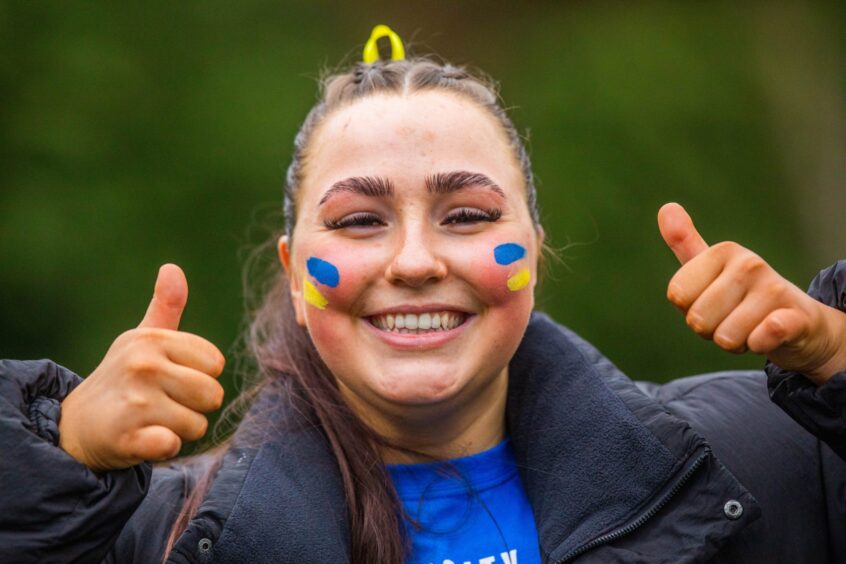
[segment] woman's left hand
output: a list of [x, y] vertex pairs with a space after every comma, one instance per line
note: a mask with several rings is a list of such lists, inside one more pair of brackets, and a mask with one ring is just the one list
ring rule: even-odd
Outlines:
[[704, 338], [712, 340], [722, 349], [736, 353], [750, 351], [764, 355], [781, 368], [801, 372], [820, 386], [835, 374], [846, 369], [846, 313], [821, 303], [781, 276], [759, 256], [734, 242], [723, 242], [709, 246], [698, 233], [685, 209], [676, 203], [664, 204], [658, 213], [658, 223], [662, 236], [682, 265], [668, 284], [667, 298], [686, 315], [686, 323], [695, 332]]

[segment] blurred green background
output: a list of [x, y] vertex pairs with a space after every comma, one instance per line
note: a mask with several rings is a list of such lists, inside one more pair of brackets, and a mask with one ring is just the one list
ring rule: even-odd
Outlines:
[[[786, 276], [804, 288], [818, 269], [846, 255], [846, 3], [577, 2], [565, 3], [467, 2], [183, 2], [0, 2], [0, 357], [53, 359], [84, 375], [94, 369], [114, 338], [143, 317], [159, 264], [172, 261], [184, 267], [192, 291], [182, 328], [207, 337], [229, 355], [235, 351], [244, 311], [241, 272], [245, 253], [279, 228], [282, 181], [295, 132], [314, 100], [320, 70], [357, 58], [373, 24], [388, 23], [420, 54], [435, 53], [453, 62], [483, 69], [498, 80], [516, 125], [529, 132], [545, 227], [553, 245], [566, 248], [563, 263], [553, 263], [539, 295], [539, 306], [593, 342], [633, 378], [659, 381], [709, 370], [761, 366], [761, 358], [729, 355], [691, 333], [665, 297], [665, 286], [678, 265], [659, 237], [654, 215], [664, 201], [682, 201], [708, 241], [734, 239], [761, 254]], [[224, 376], [232, 398], [234, 362]]]

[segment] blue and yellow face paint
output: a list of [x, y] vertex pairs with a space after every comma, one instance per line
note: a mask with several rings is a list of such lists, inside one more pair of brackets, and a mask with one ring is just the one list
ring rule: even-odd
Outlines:
[[[307, 261], [306, 265], [309, 275], [319, 284], [334, 288], [338, 286], [340, 279], [339, 272], [336, 266], [329, 262], [315, 257], [310, 257]], [[321, 310], [325, 308], [329, 303], [327, 299], [309, 279], [310, 278], [304, 276], [303, 281], [303, 294], [306, 302]]]
[[[494, 248], [494, 258], [497, 263], [501, 265], [509, 265], [518, 261], [525, 257], [526, 251], [524, 247], [515, 243], [505, 243]], [[529, 269], [524, 267], [517, 270], [510, 275], [506, 283], [509, 290], [515, 292], [528, 286], [531, 280], [531, 275]]]

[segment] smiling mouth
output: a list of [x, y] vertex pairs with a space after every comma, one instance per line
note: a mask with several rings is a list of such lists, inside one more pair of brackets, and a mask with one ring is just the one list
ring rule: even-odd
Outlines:
[[400, 334], [429, 334], [450, 331], [460, 326], [466, 322], [469, 315], [463, 312], [453, 311], [438, 311], [418, 314], [408, 313], [388, 314], [373, 316], [367, 318], [371, 325], [384, 332]]

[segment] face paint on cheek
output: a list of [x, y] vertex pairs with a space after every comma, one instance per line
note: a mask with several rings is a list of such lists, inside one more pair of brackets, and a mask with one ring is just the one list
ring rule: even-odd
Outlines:
[[338, 286], [340, 279], [339, 272], [336, 266], [329, 262], [316, 257], [310, 257], [307, 261], [307, 269], [310, 275], [319, 283], [333, 288]]
[[[307, 261], [306, 265], [309, 275], [318, 283], [333, 288], [337, 287], [340, 281], [339, 271], [332, 263], [315, 257], [310, 257]], [[304, 295], [305, 301], [317, 308], [323, 310], [329, 304], [328, 300], [308, 278], [304, 277], [303, 281]]]
[[321, 310], [325, 309], [326, 305], [328, 305], [328, 301], [312, 283], [305, 277], [303, 277], [304, 298], [306, 302]]
[[[515, 243], [505, 243], [494, 248], [494, 258], [497, 264], [504, 265], [509, 265], [525, 257], [526, 251], [524, 247]], [[510, 291], [515, 292], [527, 287], [531, 281], [531, 275], [529, 269], [525, 268], [521, 268], [514, 272], [510, 275], [506, 282], [506, 286]]]
[[526, 268], [522, 268], [507, 279], [507, 288], [513, 292], [518, 291], [528, 286], [531, 280], [531, 276], [530, 271]]
[[514, 243], [506, 243], [497, 246], [494, 250], [494, 257], [497, 264], [503, 265], [507, 265], [522, 259], [525, 255], [525, 248], [518, 244]]

